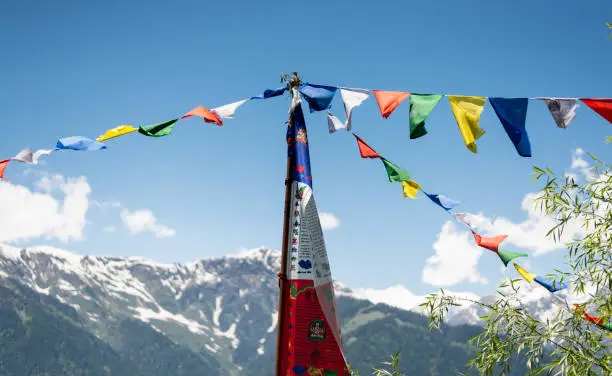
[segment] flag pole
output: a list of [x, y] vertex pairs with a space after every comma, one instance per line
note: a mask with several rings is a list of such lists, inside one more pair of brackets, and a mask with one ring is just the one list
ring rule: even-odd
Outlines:
[[[291, 192], [292, 182], [291, 177], [292, 173], [291, 169], [294, 164], [293, 157], [293, 153], [288, 153], [285, 182], [285, 193], [284, 212], [281, 261], [280, 270], [278, 274], [279, 284], [279, 298], [277, 328], [277, 335], [275, 376], [282, 376], [282, 351], [283, 347], [282, 338], [282, 332], [285, 327], [285, 323], [286, 305], [284, 300], [287, 286], [287, 278], [286, 274], [289, 248], [289, 234], [291, 202]], [[294, 71], [290, 79], [288, 75], [283, 76], [282, 80], [287, 82], [289, 91], [291, 96], [291, 105], [289, 113], [288, 126], [293, 124], [294, 107], [296, 104], [300, 82], [297, 72]]]

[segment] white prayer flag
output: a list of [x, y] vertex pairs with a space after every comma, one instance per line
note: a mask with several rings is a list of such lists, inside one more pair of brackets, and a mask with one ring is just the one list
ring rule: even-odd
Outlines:
[[559, 128], [567, 128], [572, 121], [576, 115], [576, 110], [579, 106], [577, 98], [537, 98], [543, 100], [544, 100], [556, 123]]
[[352, 113], [353, 108], [358, 106], [362, 104], [369, 96], [369, 91], [364, 89], [357, 89], [341, 88], [340, 90], [342, 98], [344, 105], [346, 116], [346, 121], [345, 126], [347, 131], [351, 131]]
[[246, 99], [243, 100], [235, 102], [215, 108], [214, 108], [210, 111], [213, 112], [220, 118], [233, 118], [234, 115], [238, 107], [245, 103], [248, 100]]
[[328, 121], [329, 133], [332, 134], [336, 131], [343, 128], [347, 127], [336, 117], [330, 112], [328, 110]]

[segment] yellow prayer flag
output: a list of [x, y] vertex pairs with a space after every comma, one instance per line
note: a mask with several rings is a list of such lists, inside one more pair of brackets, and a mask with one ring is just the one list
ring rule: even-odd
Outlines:
[[97, 138], [96, 141], [101, 142], [117, 137], [137, 131], [139, 129], [129, 125], [121, 125], [119, 126], [108, 130], [102, 135]]
[[528, 273], [527, 271], [517, 264], [515, 263], [513, 263], [513, 264], [517, 271], [524, 279], [530, 283], [534, 282], [533, 281], [537, 276], [537, 275], [532, 273]]
[[421, 187], [419, 184], [412, 180], [408, 181], [402, 181], [402, 188], [404, 197], [409, 197], [414, 199], [415, 198], [418, 191]]
[[479, 120], [486, 101], [486, 97], [460, 96], [448, 96], [452, 111], [456, 120], [465, 143], [468, 149], [476, 154], [477, 148], [475, 141], [483, 135], [485, 131], [479, 127]]

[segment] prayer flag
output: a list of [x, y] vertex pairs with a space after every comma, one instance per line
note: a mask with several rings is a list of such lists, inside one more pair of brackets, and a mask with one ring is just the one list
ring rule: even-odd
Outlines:
[[408, 197], [414, 199], [421, 188], [421, 186], [413, 180], [409, 180], [411, 181], [402, 181], [402, 188], [404, 197]]
[[355, 133], [351, 133], [355, 136], [361, 157], [364, 158], [381, 158], [381, 156], [363, 140], [357, 135]]
[[30, 147], [26, 147], [18, 153], [15, 157], [11, 158], [13, 160], [25, 163], [32, 164], [33, 162], [33, 155], [32, 151]]
[[141, 134], [152, 137], [160, 137], [168, 135], [171, 133], [175, 124], [179, 119], [173, 119], [168, 121], [148, 126], [141, 126], [138, 130]]
[[520, 156], [525, 157], [532, 157], [529, 138], [525, 126], [528, 103], [528, 98], [490, 98], [488, 99], [502, 124], [507, 134]]
[[429, 199], [444, 209], [444, 210], [449, 211], [460, 204], [460, 202], [454, 200], [446, 196], [438, 194], [429, 194], [425, 192], [424, 192]]
[[573, 304], [583, 315], [584, 319], [588, 321], [595, 324], [599, 327], [603, 329], [608, 331], [612, 331], [612, 320], [608, 319], [604, 320], [598, 317], [587, 314], [582, 308], [582, 307], [577, 304]]
[[343, 376], [348, 373], [344, 355], [333, 282], [323, 234], [312, 190], [312, 181], [307, 132], [299, 97], [294, 99], [287, 131], [288, 149], [291, 162], [290, 168], [292, 172], [291, 181], [290, 217], [291, 229], [288, 241], [290, 252], [287, 262], [282, 268], [286, 278], [280, 279], [283, 286], [281, 304], [283, 314], [282, 325], [278, 327], [281, 350], [279, 358], [281, 376], [311, 375], [334, 375]]
[[567, 285], [565, 283], [558, 281], [554, 281], [546, 277], [542, 276], [536, 276], [534, 279], [535, 283], [536, 282], [540, 285], [545, 288], [552, 293], [562, 290], [567, 288]]
[[0, 179], [6, 179], [5, 174], [5, 170], [11, 160], [9, 159], [4, 160], [0, 161]]
[[528, 257], [528, 255], [524, 253], [521, 253], [509, 251], [501, 249], [498, 249], [496, 253], [502, 261], [503, 262], [505, 266], [507, 266], [509, 262], [516, 258], [521, 257]]
[[382, 118], [388, 118], [395, 109], [406, 99], [411, 95], [407, 92], [387, 91], [373, 90], [374, 95], [378, 104], [381, 114]]
[[331, 108], [331, 103], [334, 97], [337, 88], [335, 87], [320, 85], [311, 84], [307, 84], [300, 87], [299, 91], [304, 97], [308, 103], [311, 113], [317, 111], [327, 110]]
[[32, 164], [38, 164], [39, 158], [44, 155], [49, 155], [56, 150], [58, 150], [57, 148], [55, 149], [40, 149], [35, 152], [34, 153], [32, 159]]
[[498, 252], [498, 248], [500, 243], [504, 241], [509, 235], [501, 235], [493, 237], [483, 237], [476, 233], [477, 232], [472, 231], [474, 237], [477, 245], [495, 252]]
[[79, 136], [74, 136], [72, 137], [60, 138], [57, 142], [56, 148], [62, 150], [93, 151], [107, 149], [107, 146], [104, 144], [88, 138]]
[[581, 101], [586, 104], [586, 105], [605, 119], [612, 123], [612, 98], [581, 98]]
[[114, 128], [107, 130], [104, 134], [99, 136], [96, 140], [99, 142], [101, 142], [127, 134], [138, 131], [138, 128], [134, 127], [130, 125], [121, 125]]
[[410, 174], [396, 165], [382, 157], [380, 157], [385, 168], [390, 182], [395, 182], [410, 181], [411, 179]]
[[527, 282], [532, 283], [537, 276], [536, 274], [530, 273], [517, 264], [515, 263], [513, 263], [513, 264], [517, 271]]
[[472, 220], [474, 216], [473, 214], [467, 213], [455, 213], [451, 214], [454, 218], [467, 226], [471, 229], [472, 229]]
[[279, 87], [281, 88], [271, 89], [266, 89], [262, 94], [255, 96], [251, 97], [251, 99], [266, 99], [282, 95], [287, 89], [286, 87]]
[[215, 114], [220, 118], [233, 118], [234, 115], [238, 107], [239, 107], [244, 104], [247, 100], [248, 99], [243, 99], [245, 100], [242, 100], [225, 105], [211, 109], [211, 111]]
[[180, 118], [181, 119], [193, 116], [197, 116], [202, 118], [205, 122], [210, 123], [215, 123], [220, 126], [224, 125], [223, 124], [222, 120], [214, 113], [202, 106], [198, 106], [187, 113]]
[[410, 114], [409, 118], [410, 124], [410, 139], [415, 139], [423, 136], [427, 134], [427, 131], [425, 127], [425, 121], [443, 96], [436, 94], [416, 94], [412, 93], [410, 97]]
[[328, 110], [328, 125], [329, 133], [332, 134], [338, 130], [346, 127], [339, 119], [330, 112]]
[[485, 132], [484, 130], [479, 127], [479, 120], [485, 104], [485, 97], [463, 96], [448, 96], [451, 108], [466, 146], [472, 152], [477, 153], [477, 147], [475, 143]]
[[577, 98], [537, 98], [544, 101], [552, 116], [555, 122], [559, 128], [567, 128], [576, 116], [576, 110], [579, 106]]
[[369, 91], [364, 89], [357, 89], [341, 88], [340, 91], [344, 106], [346, 115], [346, 123], [345, 123], [347, 131], [350, 131], [352, 128], [352, 109], [362, 104], [369, 96]]

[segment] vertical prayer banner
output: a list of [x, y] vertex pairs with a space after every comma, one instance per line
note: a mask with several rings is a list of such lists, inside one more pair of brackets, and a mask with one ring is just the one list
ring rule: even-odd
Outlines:
[[289, 122], [287, 133], [288, 151], [292, 157], [291, 196], [290, 205], [289, 250], [286, 268], [285, 293], [283, 300], [285, 307], [284, 327], [281, 328], [282, 361], [282, 375], [333, 375], [342, 376], [349, 375], [342, 349], [340, 326], [337, 313], [333, 282], [322, 231], [312, 190], [312, 179], [309, 160], [308, 140], [302, 108], [299, 102], [293, 109], [293, 121]]

